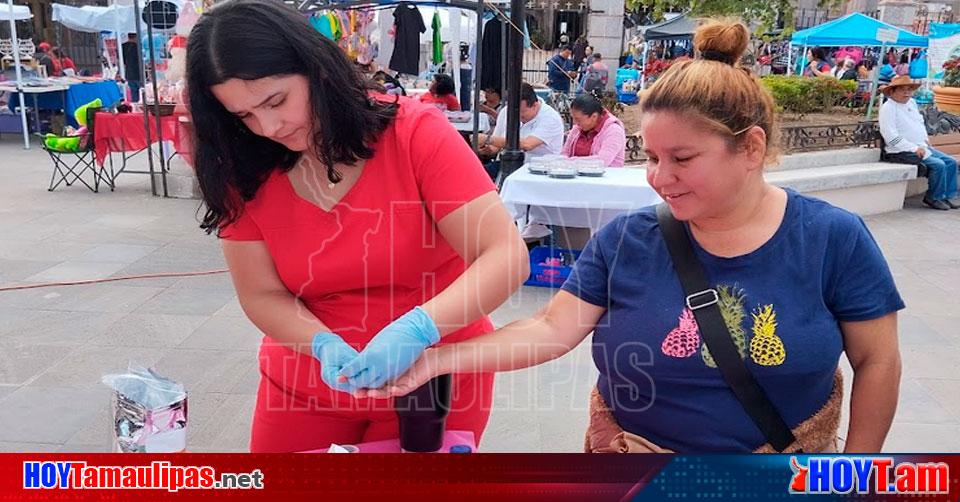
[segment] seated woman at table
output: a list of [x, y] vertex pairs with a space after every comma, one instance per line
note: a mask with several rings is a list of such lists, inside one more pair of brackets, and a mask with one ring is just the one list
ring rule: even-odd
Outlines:
[[440, 73], [435, 74], [428, 92], [421, 95], [420, 100], [423, 103], [439, 105], [439, 107], [448, 111], [460, 111], [461, 107], [459, 102], [455, 94], [455, 83], [452, 77], [446, 74]]
[[[641, 132], [648, 157], [647, 179], [689, 236], [694, 257], [704, 268], [728, 335], [738, 354], [797, 439], [787, 451], [823, 452], [835, 450], [843, 389], [837, 362], [844, 351], [854, 371], [845, 452], [880, 452], [896, 409], [901, 366], [897, 340], [897, 311], [905, 308], [881, 251], [860, 217], [822, 201], [766, 183], [762, 172], [776, 157], [778, 127], [772, 95], [738, 63], [750, 39], [744, 24], [715, 20], [698, 28], [693, 39], [699, 58], [676, 63], [656, 81], [643, 98]], [[588, 452], [738, 452], [773, 450], [725, 381], [704, 341], [693, 310], [680, 284], [653, 206], [615, 218], [592, 238], [563, 287], [538, 314], [467, 342], [429, 351], [393, 385], [365, 392], [367, 396], [403, 395], [434, 375], [455, 371], [507, 371], [540, 364], [565, 354], [593, 332], [593, 356], [600, 374], [593, 396], [585, 447]]]
[[622, 167], [624, 163], [624, 154], [626, 141], [624, 126], [620, 120], [606, 110], [595, 96], [589, 93], [583, 93], [575, 98], [570, 105], [571, 116], [574, 123], [562, 148], [562, 154], [569, 157], [581, 157], [594, 156], [599, 157], [606, 167]]

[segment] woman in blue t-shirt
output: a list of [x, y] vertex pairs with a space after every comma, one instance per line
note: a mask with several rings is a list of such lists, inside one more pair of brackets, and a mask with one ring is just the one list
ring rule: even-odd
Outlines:
[[[845, 452], [880, 451], [895, 412], [900, 376], [896, 312], [904, 307], [881, 251], [860, 217], [819, 200], [765, 183], [762, 168], [775, 160], [778, 141], [773, 99], [754, 77], [735, 64], [747, 46], [749, 31], [740, 23], [712, 22], [698, 28], [694, 41], [700, 58], [676, 63], [649, 90], [642, 103], [642, 130], [649, 182], [689, 232], [696, 255], [718, 295], [723, 320], [743, 359], [798, 440], [788, 451], [822, 452], [835, 450], [843, 389], [837, 363], [844, 352], [854, 371]], [[616, 218], [593, 236], [561, 291], [535, 317], [515, 322], [487, 336], [430, 351], [392, 386], [368, 392], [372, 395], [405, 394], [434, 375], [451, 372], [505, 371], [539, 364], [567, 353], [593, 332], [593, 357], [600, 374], [591, 404], [591, 423], [587, 435], [586, 451], [697, 452], [773, 451], [724, 380], [703, 341], [680, 284], [652, 207]]]

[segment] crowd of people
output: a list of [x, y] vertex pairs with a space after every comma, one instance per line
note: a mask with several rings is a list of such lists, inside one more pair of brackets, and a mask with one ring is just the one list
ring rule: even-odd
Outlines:
[[547, 61], [547, 86], [555, 92], [568, 93], [572, 91], [597, 93], [606, 90], [609, 79], [610, 70], [604, 61], [602, 54], [595, 52], [588, 42], [586, 38], [581, 36], [577, 40], [573, 46], [567, 45], [562, 45], [558, 48], [557, 53]]

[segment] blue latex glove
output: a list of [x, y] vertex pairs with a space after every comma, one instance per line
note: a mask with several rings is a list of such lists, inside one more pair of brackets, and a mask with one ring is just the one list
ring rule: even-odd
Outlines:
[[349, 385], [354, 388], [379, 388], [386, 382], [402, 374], [416, 361], [426, 348], [438, 342], [440, 338], [439, 330], [428, 314], [418, 306], [389, 324], [376, 335], [357, 357], [343, 367], [341, 374], [347, 377]]
[[319, 332], [314, 337], [312, 343], [312, 352], [314, 356], [321, 364], [321, 379], [331, 388], [342, 391], [349, 392], [355, 390], [346, 382], [338, 381], [342, 367], [358, 356], [358, 352], [352, 347], [345, 343], [341, 336], [328, 332]]

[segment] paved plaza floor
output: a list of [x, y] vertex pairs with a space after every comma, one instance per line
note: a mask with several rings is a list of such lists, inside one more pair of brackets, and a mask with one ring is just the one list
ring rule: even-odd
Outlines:
[[[160, 373], [184, 383], [190, 392], [188, 448], [193, 451], [246, 451], [258, 374], [255, 354], [261, 335], [240, 310], [227, 274], [200, 277], [147, 279], [91, 285], [0, 292], [0, 451], [108, 451], [110, 447], [110, 391], [100, 383], [101, 375], [125, 369], [129, 361], [155, 367]], [[95, 194], [78, 185], [47, 192], [52, 163], [38, 146], [26, 152], [16, 136], [0, 137], [0, 285], [85, 279], [159, 272], [178, 272], [217, 269], [224, 266], [218, 243], [198, 229], [198, 201], [151, 197], [148, 177], [134, 174], [119, 177], [117, 191]], [[960, 452], [960, 211], [941, 212], [921, 208], [918, 200], [910, 199], [905, 210], [866, 219], [886, 255], [908, 307], [900, 316], [900, 341], [904, 369], [899, 408], [885, 449], [892, 452]], [[597, 376], [586, 343], [571, 353], [537, 368], [498, 375], [494, 408], [481, 449], [490, 452], [581, 452], [588, 394]], [[550, 290], [525, 287], [492, 316], [498, 325], [532, 313], [550, 297]]]

